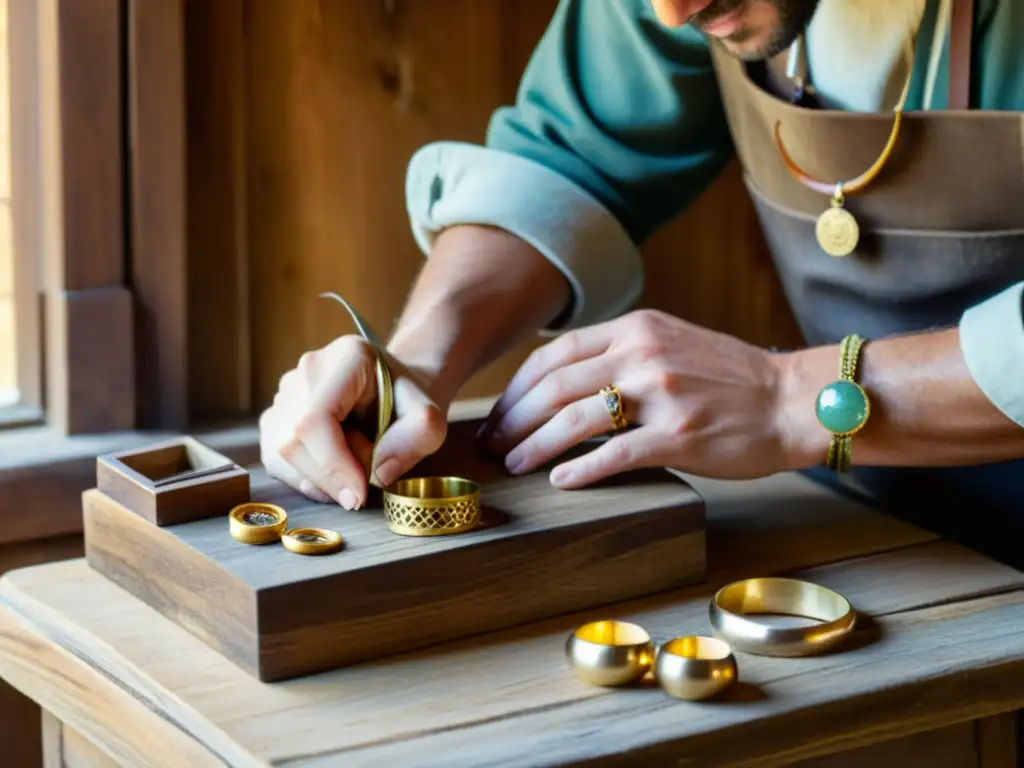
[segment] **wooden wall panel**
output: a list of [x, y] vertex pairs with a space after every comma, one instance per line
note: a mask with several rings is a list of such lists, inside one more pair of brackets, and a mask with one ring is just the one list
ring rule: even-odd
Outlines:
[[[513, 100], [521, 73], [556, 4], [556, 0], [361, 0], [232, 0], [216, 7], [189, 0], [189, 98], [191, 388], [194, 411], [207, 416], [267, 407], [281, 374], [293, 366], [302, 352], [353, 330], [338, 307], [316, 297], [330, 289], [349, 297], [383, 335], [393, 327], [422, 259], [410, 233], [404, 203], [405, 170], [410, 156], [422, 145], [439, 139], [481, 141], [493, 108]], [[737, 167], [732, 167], [692, 209], [645, 245], [649, 284], [642, 302], [765, 345], [794, 346], [800, 340], [777, 283]], [[534, 344], [527, 344], [473, 378], [463, 396], [495, 394]]]
[[[341, 2], [250, 0], [249, 170], [250, 174], [249, 249], [252, 273], [255, 403], [261, 407], [271, 400], [280, 375], [295, 363], [302, 351], [353, 330], [337, 306], [316, 298], [321, 291], [334, 290], [351, 299], [382, 335], [392, 328], [422, 259], [409, 232], [404, 201], [405, 168], [411, 155], [426, 142], [444, 138], [481, 141], [491, 110], [513, 96], [517, 78], [508, 74], [521, 69], [532, 43], [510, 53], [498, 40], [537, 39], [550, 16], [553, 0], [521, 0], [513, 4], [478, 0]], [[478, 376], [466, 390], [467, 395], [497, 391], [510, 369], [507, 361]]]
[[249, 313], [247, 143], [248, 53], [246, 29], [246, 0], [185, 0], [187, 106], [188, 294], [189, 409], [191, 418], [199, 420], [240, 417], [249, 413], [252, 407], [251, 330]]

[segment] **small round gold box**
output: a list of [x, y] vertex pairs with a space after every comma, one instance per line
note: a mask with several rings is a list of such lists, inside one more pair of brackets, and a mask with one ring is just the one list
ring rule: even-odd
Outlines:
[[286, 530], [281, 538], [283, 546], [290, 551], [297, 554], [311, 556], [330, 554], [339, 550], [344, 546], [343, 536], [332, 530], [320, 528], [303, 527]]
[[232, 537], [242, 543], [250, 545], [261, 545], [279, 541], [285, 529], [288, 519], [287, 512], [279, 506], [273, 504], [258, 502], [249, 502], [234, 507], [229, 514], [229, 531]]
[[437, 536], [455, 534], [472, 530], [478, 526], [481, 518], [480, 487], [474, 482], [459, 477], [420, 477], [400, 480], [384, 490], [383, 496], [386, 522], [393, 532], [406, 536]]

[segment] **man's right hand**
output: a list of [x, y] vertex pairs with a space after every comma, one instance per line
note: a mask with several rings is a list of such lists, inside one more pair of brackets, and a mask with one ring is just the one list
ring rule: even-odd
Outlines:
[[372, 457], [374, 477], [380, 485], [388, 486], [441, 446], [446, 435], [446, 412], [428, 396], [422, 382], [392, 358], [387, 361], [394, 381], [396, 418], [377, 446], [376, 457], [370, 440], [356, 429], [343, 429], [342, 423], [352, 413], [360, 415], [372, 410], [371, 423], [376, 424], [376, 350], [358, 336], [342, 336], [321, 349], [305, 352], [294, 369], [282, 375], [273, 405], [262, 414], [259, 422], [261, 459], [268, 473], [311, 499], [323, 503], [336, 502], [348, 509], [358, 509], [365, 502], [368, 491], [367, 476]]

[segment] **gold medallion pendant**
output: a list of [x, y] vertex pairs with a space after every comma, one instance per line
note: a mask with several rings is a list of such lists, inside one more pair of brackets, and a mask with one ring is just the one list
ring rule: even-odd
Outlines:
[[903, 115], [914, 70], [914, 46], [907, 45], [908, 75], [898, 102], [895, 108], [893, 124], [887, 141], [881, 153], [868, 169], [855, 178], [833, 184], [813, 177], [799, 165], [786, 149], [781, 136], [781, 122], [776, 121], [774, 133], [776, 145], [785, 168], [801, 184], [818, 193], [831, 196], [831, 206], [818, 218], [815, 229], [816, 239], [823, 251], [833, 257], [845, 257], [854, 252], [860, 240], [860, 226], [854, 216], [844, 206], [846, 195], [855, 194], [865, 189], [882, 171], [892, 154], [901, 131]]
[[843, 207], [843, 198], [841, 185], [832, 199], [832, 205], [819, 218], [817, 222], [815, 232], [818, 243], [827, 254], [834, 257], [845, 257], [852, 253], [857, 247], [860, 236], [859, 226], [855, 218], [848, 210]]

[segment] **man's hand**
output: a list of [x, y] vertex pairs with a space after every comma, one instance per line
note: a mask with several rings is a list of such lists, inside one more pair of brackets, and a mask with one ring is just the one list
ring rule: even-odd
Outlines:
[[[376, 404], [375, 350], [358, 336], [342, 336], [323, 348], [303, 354], [296, 367], [283, 375], [272, 406], [262, 414], [259, 424], [262, 462], [271, 476], [281, 480], [309, 498], [322, 503], [336, 502], [348, 509], [358, 509], [364, 503], [368, 492], [367, 476], [373, 452], [371, 441], [357, 430], [344, 430], [341, 423], [352, 414], [363, 415]], [[394, 382], [396, 419], [377, 446], [374, 472], [381, 485], [388, 485], [442, 445], [446, 431], [446, 414], [429, 398], [420, 382], [392, 358], [388, 362]], [[369, 420], [376, 425], [375, 413]]]
[[[626, 416], [635, 428], [619, 434], [586, 455], [558, 465], [552, 472], [551, 483], [563, 488], [581, 487], [620, 472], [641, 467], [670, 467], [707, 477], [744, 478], [763, 476], [787, 469], [784, 429], [777, 406], [782, 375], [776, 355], [728, 336], [707, 330], [659, 312], [644, 310], [595, 326], [568, 333], [537, 350], [516, 373], [496, 405], [483, 435], [489, 450], [507, 452], [506, 465], [513, 474], [531, 471], [585, 440], [610, 431], [612, 423], [599, 389], [613, 383], [621, 391]], [[813, 398], [806, 407], [813, 411]]]

